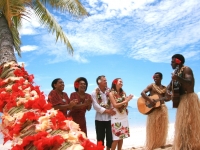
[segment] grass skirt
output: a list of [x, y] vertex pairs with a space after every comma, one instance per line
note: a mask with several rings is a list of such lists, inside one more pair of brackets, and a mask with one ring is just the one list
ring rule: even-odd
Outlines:
[[200, 150], [200, 103], [198, 97], [198, 95], [194, 93], [188, 93], [190, 94], [185, 94], [181, 96], [180, 103], [177, 110], [175, 126], [175, 132], [174, 139], [173, 150]]
[[157, 108], [150, 113], [147, 118], [146, 133], [146, 143], [145, 150], [152, 150], [156, 148], [158, 148], [165, 145], [168, 131], [168, 111], [166, 105], [161, 105], [161, 107]]

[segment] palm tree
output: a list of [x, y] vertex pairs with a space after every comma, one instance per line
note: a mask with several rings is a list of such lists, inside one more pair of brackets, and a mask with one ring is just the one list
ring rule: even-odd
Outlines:
[[33, 86], [33, 75], [29, 75], [27, 71], [25, 71], [24, 67], [18, 65], [14, 53], [14, 49], [20, 57], [21, 50], [20, 49], [21, 42], [19, 36], [18, 30], [21, 26], [22, 19], [31, 18], [29, 11], [30, 7], [39, 19], [41, 24], [45, 26], [48, 30], [56, 35], [56, 42], [59, 38], [67, 47], [69, 53], [73, 54], [73, 49], [67, 38], [61, 28], [46, 8], [45, 6], [47, 5], [63, 12], [68, 12], [73, 15], [79, 17], [87, 16], [88, 14], [84, 8], [78, 0], [0, 0], [0, 112], [3, 112], [2, 118], [2, 122], [0, 125], [0, 130], [4, 136], [4, 143], [9, 140], [13, 141], [12, 148], [14, 150], [19, 150], [23, 149], [28, 150], [45, 149], [55, 149], [64, 150], [70, 147], [73, 149], [94, 149], [103, 150], [103, 146], [100, 144], [95, 144], [89, 141], [79, 129], [78, 125], [74, 122], [64, 117], [59, 111], [52, 109], [51, 105], [46, 102], [43, 94], [40, 90], [38, 86]]
[[38, 18], [41, 24], [45, 26], [49, 31], [50, 32], [55, 33], [56, 37], [56, 42], [59, 38], [59, 40], [63, 41], [67, 48], [70, 53], [73, 53], [73, 49], [62, 29], [50, 13], [45, 6], [49, 6], [58, 10], [62, 12], [68, 12], [74, 16], [79, 17], [89, 16], [88, 15], [88, 13], [78, 0], [0, 0], [0, 65], [6, 62], [12, 61], [12, 60], [16, 61], [16, 59], [14, 55], [14, 51], [15, 49], [20, 57], [21, 52], [20, 48], [21, 42], [19, 36], [18, 30], [21, 26], [22, 20], [31, 18], [31, 14], [27, 8], [31, 8], [34, 12], [35, 14]]

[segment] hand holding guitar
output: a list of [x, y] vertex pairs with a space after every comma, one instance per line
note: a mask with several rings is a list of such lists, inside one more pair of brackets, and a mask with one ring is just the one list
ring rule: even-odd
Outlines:
[[146, 106], [150, 107], [154, 107], [156, 103], [156, 100], [152, 99], [148, 100], [149, 102], [150, 103]]
[[163, 100], [163, 97], [161, 98], [160, 99], [158, 95], [152, 95], [154, 96], [149, 96], [149, 98], [151, 101], [151, 103], [144, 98], [142, 97], [139, 98], [137, 102], [139, 112], [143, 114], [148, 114], [155, 108], [160, 107], [161, 104], [160, 101]]
[[173, 73], [172, 74], [172, 78], [171, 76], [172, 80], [173, 81], [177, 81], [178, 77], [177, 74]]

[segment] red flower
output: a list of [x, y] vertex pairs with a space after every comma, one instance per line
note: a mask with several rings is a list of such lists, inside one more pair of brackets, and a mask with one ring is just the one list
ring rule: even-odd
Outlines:
[[49, 134], [47, 132], [43, 131], [44, 132], [40, 132], [35, 135], [28, 136], [24, 137], [21, 145], [16, 145], [11, 149], [14, 150], [21, 150], [32, 142], [40, 140], [40, 142], [42, 138], [47, 138], [45, 137]]
[[[5, 82], [4, 81], [4, 80], [0, 78], [0, 87], [4, 85], [5, 84], [7, 83]], [[1, 73], [0, 72], [0, 74], [1, 74]]]
[[34, 141], [34, 136], [27, 136], [23, 138], [23, 143], [21, 144], [22, 148], [23, 148], [29, 144], [33, 141]]
[[176, 64], [180, 64], [181, 62], [182, 61], [177, 58], [175, 58], [175, 62]]
[[90, 141], [90, 140], [83, 138], [82, 134], [79, 134], [78, 137], [78, 139], [80, 143], [84, 148], [84, 150], [104, 150], [104, 145], [103, 147], [102, 141], [98, 141], [97, 145]]
[[68, 130], [63, 127], [67, 124], [64, 122], [66, 119], [66, 118], [61, 111], [58, 111], [58, 112], [55, 117], [53, 117], [51, 118], [52, 126], [53, 129], [63, 129]]
[[26, 114], [25, 112], [23, 116], [20, 120], [20, 121], [22, 124], [27, 120], [38, 120], [39, 117], [36, 115], [34, 114], [36, 113], [31, 112], [27, 112]]
[[26, 72], [24, 68], [19, 68], [21, 69], [16, 69], [14, 72], [15, 76], [20, 77], [20, 76], [23, 77], [28, 76], [27, 70]]
[[37, 149], [37, 150], [41, 150], [50, 149], [54, 150], [59, 148], [65, 140], [59, 135], [57, 135], [52, 137], [46, 138], [48, 137], [42, 137], [40, 140], [34, 141], [34, 144]]
[[9, 93], [3, 92], [3, 89], [1, 93], [1, 89], [0, 91], [0, 112], [3, 112], [3, 109], [7, 103], [7, 100], [11, 99], [10, 98], [10, 97]]
[[75, 82], [74, 85], [75, 88], [78, 88], [79, 86], [79, 82]]
[[12, 138], [13, 136], [14, 135], [18, 135], [20, 133], [21, 129], [21, 125], [20, 124], [16, 124], [11, 128], [9, 128], [9, 133]]
[[35, 75], [30, 75], [28, 76], [28, 80], [31, 84], [33, 82], [34, 76]]
[[118, 81], [118, 79], [114, 79], [112, 83], [116, 85]]

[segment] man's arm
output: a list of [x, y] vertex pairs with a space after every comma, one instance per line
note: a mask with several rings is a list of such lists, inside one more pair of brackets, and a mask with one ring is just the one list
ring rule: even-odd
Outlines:
[[146, 93], [150, 92], [152, 89], [152, 84], [148, 85], [141, 93], [141, 96], [145, 99], [151, 103], [154, 103], [153, 100], [150, 99], [149, 96], [148, 97]]
[[175, 74], [172, 74], [172, 80], [176, 80], [180, 82], [178, 83], [184, 84], [186, 86], [191, 86], [193, 82], [192, 81], [193, 77], [193, 73], [191, 69], [189, 67], [185, 67], [183, 73], [184, 71], [184, 76], [185, 74], [184, 78], [181, 77]]
[[93, 108], [98, 112], [102, 114], [105, 113], [109, 114], [110, 115], [114, 115], [115, 113], [116, 112], [112, 110], [114, 109], [107, 109], [103, 107], [102, 107], [97, 103], [96, 94], [94, 93], [91, 94], [92, 100]]

